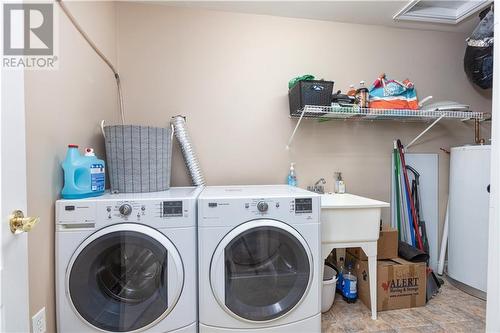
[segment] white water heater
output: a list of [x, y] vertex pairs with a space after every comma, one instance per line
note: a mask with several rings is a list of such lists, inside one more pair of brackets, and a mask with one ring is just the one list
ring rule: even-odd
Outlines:
[[450, 166], [449, 203], [448, 269], [447, 274], [458, 287], [483, 298], [486, 296], [487, 284], [488, 240], [489, 206], [490, 160], [490, 145], [456, 147], [451, 149]]

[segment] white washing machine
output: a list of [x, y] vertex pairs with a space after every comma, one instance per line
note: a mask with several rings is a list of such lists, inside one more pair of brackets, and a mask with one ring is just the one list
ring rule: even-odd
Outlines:
[[320, 295], [321, 277], [320, 198], [317, 194], [294, 187], [279, 186], [252, 186], [206, 187], [200, 195], [198, 202], [199, 314], [200, 332], [306, 332], [321, 332]]
[[56, 204], [56, 282], [57, 324], [59, 332], [137, 332], [160, 333], [167, 332], [186, 333], [197, 332], [196, 205], [201, 188], [175, 188], [162, 192], [135, 194], [107, 194], [101, 197], [78, 200], [58, 200]]

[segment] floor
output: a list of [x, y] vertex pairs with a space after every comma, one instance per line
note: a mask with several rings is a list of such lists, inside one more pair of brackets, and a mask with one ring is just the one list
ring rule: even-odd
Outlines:
[[322, 333], [353, 332], [402, 332], [406, 333], [421, 332], [485, 332], [486, 302], [467, 294], [452, 286], [449, 282], [445, 281], [439, 294], [435, 297], [424, 307], [379, 312], [377, 321], [370, 320], [370, 311], [360, 300], [354, 304], [347, 304], [337, 293], [333, 307], [322, 316]]

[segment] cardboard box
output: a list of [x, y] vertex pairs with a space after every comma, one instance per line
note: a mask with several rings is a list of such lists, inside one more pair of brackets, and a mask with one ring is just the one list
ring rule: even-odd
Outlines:
[[[392, 228], [388, 226], [383, 225], [380, 234], [377, 244], [377, 260], [386, 259], [398, 258], [398, 233], [397, 229]], [[347, 251], [355, 257], [364, 260], [368, 259], [363, 250], [359, 248], [348, 248]]]
[[[389, 260], [383, 260], [377, 261], [377, 311], [381, 311], [417, 307], [425, 305], [426, 301], [426, 263], [412, 263], [400, 258], [394, 258]], [[366, 306], [370, 308], [370, 295], [368, 261], [360, 260], [355, 258], [349, 253], [347, 257], [348, 262], [353, 262], [353, 269], [358, 281], [358, 297]]]

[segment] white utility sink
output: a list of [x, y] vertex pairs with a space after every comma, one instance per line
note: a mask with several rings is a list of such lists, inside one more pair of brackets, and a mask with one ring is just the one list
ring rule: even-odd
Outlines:
[[379, 237], [379, 232], [381, 208], [390, 207], [389, 203], [375, 200], [351, 194], [343, 193], [345, 194], [325, 194], [321, 196], [322, 243], [339, 242], [355, 242], [376, 241]]
[[377, 270], [376, 266], [377, 248], [377, 242], [379, 237], [381, 208], [390, 207], [389, 203], [384, 202], [349, 194], [326, 194], [321, 196], [321, 217], [322, 239], [322, 255], [325, 260], [332, 249], [338, 248], [361, 247], [368, 257], [370, 294], [372, 319], [377, 320]]

